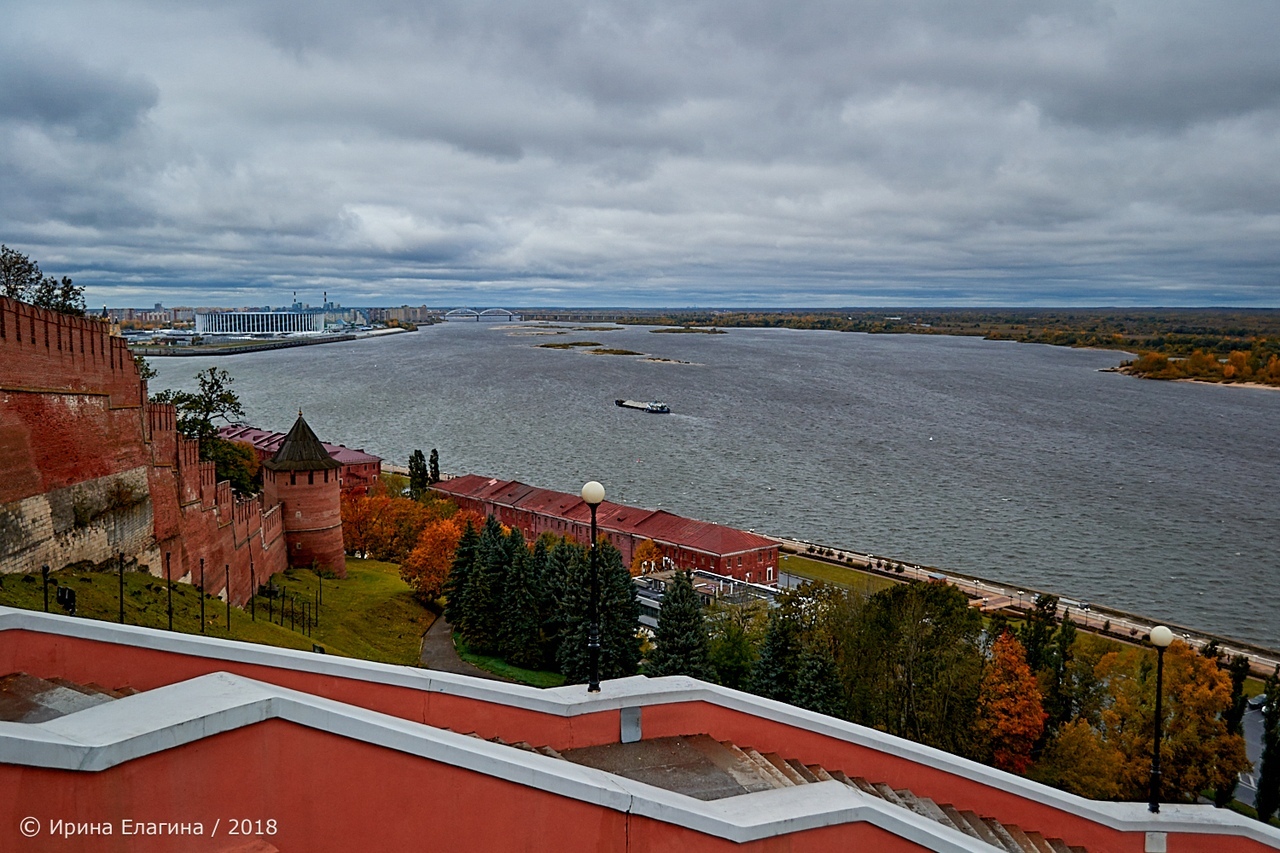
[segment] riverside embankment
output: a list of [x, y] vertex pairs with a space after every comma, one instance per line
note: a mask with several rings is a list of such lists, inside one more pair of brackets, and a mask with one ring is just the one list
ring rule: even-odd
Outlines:
[[[896, 581], [946, 582], [960, 589], [985, 613], [1004, 612], [1015, 617], [1024, 616], [1033, 609], [1038, 595], [1058, 595], [1050, 591], [1013, 586], [997, 581], [960, 574], [936, 567], [919, 565], [883, 556], [860, 553], [846, 549], [786, 538], [770, 537], [778, 541], [783, 557], [780, 563], [780, 573], [787, 573], [786, 554], [794, 554], [838, 566], [852, 573], [864, 573]], [[1198, 649], [1215, 642], [1221, 654], [1229, 656], [1242, 655], [1249, 659], [1253, 676], [1264, 677], [1270, 675], [1280, 664], [1280, 652], [1163, 620], [1156, 620], [1094, 602], [1084, 602], [1058, 596], [1057, 614], [1059, 618], [1071, 620], [1078, 628], [1128, 642], [1146, 641], [1151, 629], [1159, 624], [1169, 627], [1177, 637]]]

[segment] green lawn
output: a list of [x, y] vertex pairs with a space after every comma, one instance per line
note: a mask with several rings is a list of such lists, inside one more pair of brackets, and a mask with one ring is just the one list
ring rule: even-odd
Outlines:
[[830, 584], [859, 592], [866, 597], [895, 584], [893, 580], [874, 574], [847, 567], [794, 554], [781, 554], [779, 564], [779, 570], [799, 577]]
[[523, 669], [509, 664], [501, 658], [475, 654], [468, 651], [465, 641], [455, 633], [454, 638], [455, 647], [461, 659], [479, 668], [501, 677], [519, 683], [541, 688], [558, 687], [565, 683], [565, 677], [558, 673]]
[[[248, 607], [231, 609], [231, 630], [227, 631], [227, 606], [217, 598], [205, 597], [205, 635], [309, 651], [314, 643], [330, 654], [414, 666], [418, 660], [420, 637], [436, 617], [414, 600], [395, 565], [371, 560], [347, 559], [348, 577], [343, 580], [323, 579], [308, 570], [291, 570], [275, 577], [275, 584], [297, 600], [293, 631], [287, 613], [280, 626], [280, 603], [258, 595], [255, 602], [256, 621]], [[60, 614], [53, 582], [76, 589], [78, 617], [117, 622], [119, 618], [119, 587], [116, 573], [87, 570], [50, 572], [49, 610]], [[164, 580], [141, 572], [125, 572], [125, 623], [163, 629], [169, 624]], [[40, 574], [0, 576], [0, 605], [36, 610], [43, 609]], [[173, 590], [173, 630], [193, 634], [200, 632], [200, 595], [193, 585], [175, 582]], [[315, 602], [315, 593], [323, 582], [323, 603], [319, 611], [319, 623], [308, 636], [303, 635], [301, 601]]]

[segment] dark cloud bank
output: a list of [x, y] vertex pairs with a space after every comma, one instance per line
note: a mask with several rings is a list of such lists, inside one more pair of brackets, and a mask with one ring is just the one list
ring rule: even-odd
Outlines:
[[246, 2], [197, 7], [170, 3], [10, 3], [0, 50], [0, 240], [89, 286], [93, 304], [283, 303], [293, 289], [314, 303], [323, 289], [347, 304], [696, 305], [1052, 304], [1280, 306], [1280, 50], [1280, 7], [1273, 3], [1137, 2], [737, 2]]

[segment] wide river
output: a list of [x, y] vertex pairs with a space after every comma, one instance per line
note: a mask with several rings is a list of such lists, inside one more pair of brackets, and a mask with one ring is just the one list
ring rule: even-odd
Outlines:
[[[286, 431], [300, 408], [323, 440], [366, 449], [402, 466], [413, 449], [438, 449], [443, 471], [485, 474], [575, 493], [586, 479], [599, 479], [614, 500], [750, 529], [826, 543], [1059, 593], [1280, 649], [1280, 453], [1276, 449], [1280, 393], [1270, 390], [1145, 381], [1099, 370], [1119, 364], [1122, 354], [960, 338], [735, 328], [724, 334], [654, 334], [646, 326], [604, 331], [450, 323], [395, 336], [229, 357], [156, 358], [152, 388], [193, 387], [195, 373], [213, 364], [232, 373], [250, 425]], [[592, 340], [685, 364], [536, 347], [539, 343]], [[614, 398], [667, 401], [673, 414], [651, 415], [615, 407]]]

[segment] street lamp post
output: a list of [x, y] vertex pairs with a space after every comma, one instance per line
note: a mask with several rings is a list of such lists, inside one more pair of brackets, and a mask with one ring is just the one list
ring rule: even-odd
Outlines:
[[591, 520], [591, 540], [589, 550], [590, 594], [590, 620], [588, 642], [589, 664], [589, 677], [588, 692], [599, 692], [599, 664], [601, 643], [600, 636], [600, 619], [597, 541], [597, 510], [605, 495], [605, 488], [598, 481], [588, 481], [581, 490], [581, 497], [590, 508]]
[[1162, 733], [1163, 656], [1166, 648], [1170, 645], [1173, 639], [1173, 632], [1165, 626], [1157, 626], [1150, 631], [1150, 639], [1157, 651], [1157, 674], [1154, 723], [1154, 740], [1150, 781], [1150, 793], [1149, 812], [1159, 814], [1159, 803], [1161, 796], [1161, 783], [1160, 752]]

